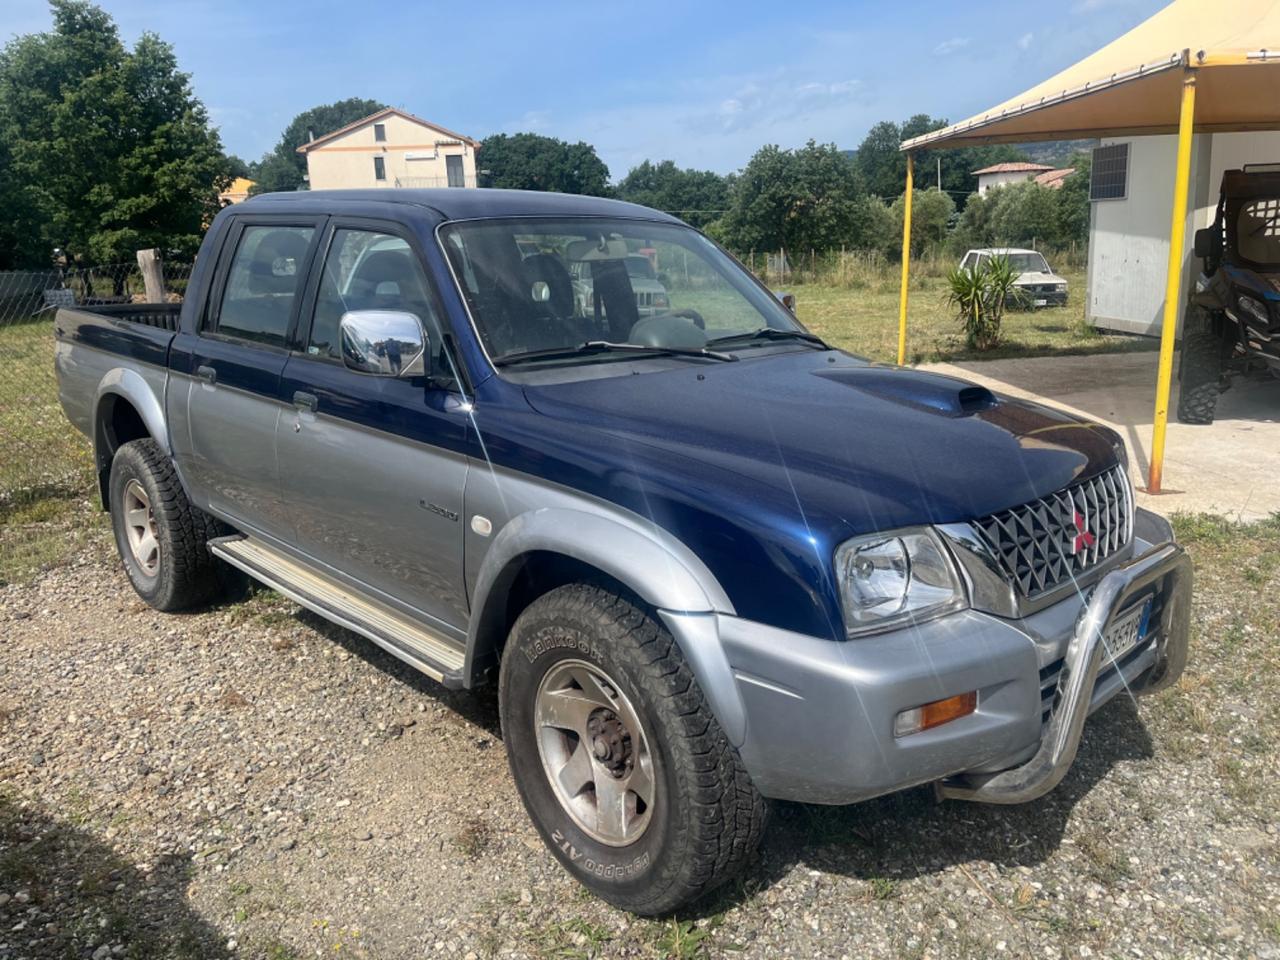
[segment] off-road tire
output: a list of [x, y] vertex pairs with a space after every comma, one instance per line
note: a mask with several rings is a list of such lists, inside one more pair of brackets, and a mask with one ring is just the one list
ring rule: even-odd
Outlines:
[[[204, 605], [220, 597], [234, 580], [226, 565], [208, 553], [207, 540], [228, 532], [217, 520], [190, 504], [171, 461], [154, 440], [147, 438], [124, 443], [114, 454], [109, 479], [109, 500], [116, 545], [130, 582], [141, 598], [156, 610], [170, 612]], [[138, 561], [130, 544], [125, 515], [125, 495], [131, 481], [137, 482], [148, 499], [155, 523], [155, 538], [160, 546], [155, 570], [149, 573]]]
[[1221, 384], [1223, 344], [1203, 310], [1194, 306], [1188, 310], [1185, 322], [1185, 332], [1182, 342], [1179, 374], [1180, 388], [1177, 412], [1178, 421], [1188, 424], [1203, 425], [1213, 424]]
[[[765, 828], [767, 807], [712, 713], [677, 644], [658, 619], [634, 601], [593, 585], [574, 584], [555, 589], [529, 605], [517, 620], [504, 651], [499, 688], [501, 722], [511, 770], [528, 813], [546, 843], [568, 872], [601, 898], [621, 908], [642, 915], [661, 915], [687, 904], [741, 873], [753, 856]], [[562, 804], [541, 759], [534, 705], [544, 679], [568, 659], [600, 667], [634, 708], [655, 761], [655, 792], [648, 825], [635, 841], [623, 846], [606, 844], [588, 834]]]

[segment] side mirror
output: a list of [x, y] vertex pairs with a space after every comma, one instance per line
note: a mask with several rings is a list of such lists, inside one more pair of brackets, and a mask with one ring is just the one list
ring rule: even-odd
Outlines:
[[782, 305], [794, 314], [796, 310], [796, 298], [793, 293], [778, 291], [774, 291], [774, 295]]
[[424, 376], [428, 340], [416, 315], [403, 311], [364, 310], [344, 313], [339, 324], [342, 358], [347, 368], [363, 373], [380, 376], [407, 378]]
[[1193, 249], [1195, 256], [1203, 260], [1212, 256], [1214, 252], [1215, 240], [1213, 227], [1197, 229], [1194, 234]]

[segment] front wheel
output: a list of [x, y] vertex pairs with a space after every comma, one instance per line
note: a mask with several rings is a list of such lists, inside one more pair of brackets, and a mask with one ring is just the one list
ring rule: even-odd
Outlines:
[[765, 804], [708, 707], [675, 641], [657, 620], [629, 600], [598, 587], [576, 584], [555, 589], [530, 605], [518, 619], [504, 652], [500, 684], [500, 712], [510, 766], [526, 809], [549, 848], [571, 874], [600, 897], [624, 909], [644, 915], [664, 914], [692, 901], [743, 871], [759, 842], [765, 823]]
[[207, 541], [223, 532], [216, 520], [190, 504], [170, 459], [154, 440], [148, 438], [125, 443], [114, 453], [109, 480], [110, 511], [115, 540], [127, 574], [136, 592], [152, 607], [163, 612], [184, 609], [208, 603], [224, 591], [229, 580], [226, 567], [208, 552]]

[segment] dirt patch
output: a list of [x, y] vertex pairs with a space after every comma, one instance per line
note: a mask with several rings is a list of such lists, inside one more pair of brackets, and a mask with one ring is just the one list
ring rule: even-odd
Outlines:
[[1180, 687], [1138, 705], [1118, 699], [1090, 721], [1076, 766], [1060, 788], [1040, 802], [1015, 809], [935, 802], [921, 789], [842, 809], [779, 803], [759, 862], [744, 880], [689, 913], [660, 922], [635, 919], [602, 904], [568, 880], [529, 826], [507, 771], [492, 693], [450, 693], [349, 634], [268, 593], [202, 614], [165, 617], [139, 603], [106, 551], [95, 548], [30, 584], [0, 591], [0, 957], [416, 957], [817, 956], [879, 957], [1008, 956], [1280, 957], [1280, 845], [1272, 800], [1280, 783], [1275, 737], [1280, 730], [1280, 523], [1243, 527], [1200, 519], [1179, 524], [1198, 563], [1192, 664]]

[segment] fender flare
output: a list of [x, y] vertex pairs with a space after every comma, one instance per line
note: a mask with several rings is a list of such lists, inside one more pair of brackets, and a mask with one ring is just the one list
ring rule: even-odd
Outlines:
[[[638, 517], [601, 510], [557, 506], [532, 510], [517, 516], [504, 525], [489, 548], [477, 574], [472, 596], [472, 612], [463, 674], [468, 685], [478, 682], [482, 659], [505, 640], [499, 626], [505, 621], [507, 592], [529, 555], [542, 552], [561, 555], [588, 565], [622, 583], [656, 610], [688, 614], [734, 614], [734, 607], [716, 579], [696, 555], [667, 531]], [[685, 651], [692, 666], [696, 654]]]
[[107, 426], [103, 421], [104, 407], [108, 400], [122, 399], [129, 403], [138, 414], [149, 434], [167, 456], [171, 456], [168, 432], [162, 406], [151, 385], [137, 372], [128, 368], [117, 367], [109, 371], [99, 383], [93, 406], [92, 440], [104, 507], [106, 507], [106, 494], [103, 473], [111, 467], [107, 450], [103, 449]]

